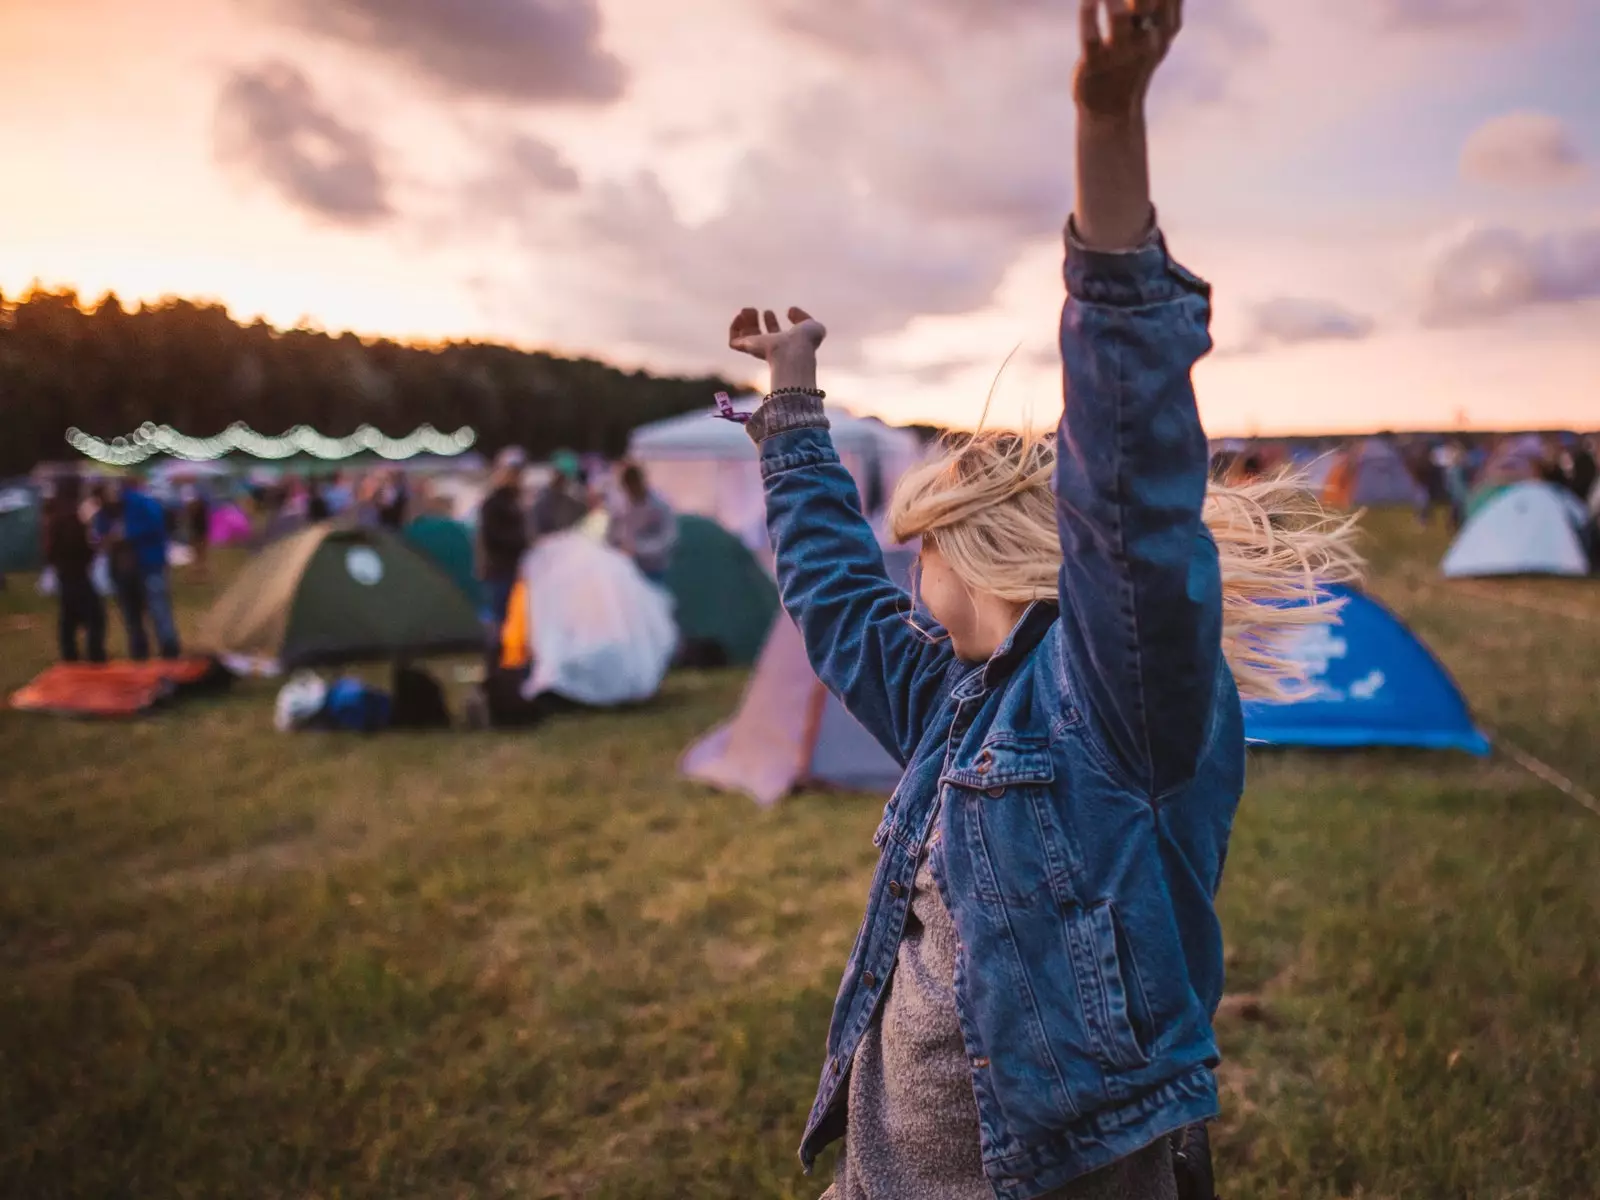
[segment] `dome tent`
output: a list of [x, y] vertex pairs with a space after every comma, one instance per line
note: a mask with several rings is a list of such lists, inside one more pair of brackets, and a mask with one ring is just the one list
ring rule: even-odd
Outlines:
[[748, 548], [738, 538], [709, 518], [685, 514], [677, 519], [678, 541], [663, 583], [673, 596], [685, 662], [703, 660], [706, 646], [715, 646], [717, 658], [729, 665], [747, 666], [755, 662], [772, 628], [779, 606], [776, 585]]
[[412, 519], [404, 528], [403, 535], [406, 542], [425, 556], [452, 580], [477, 608], [482, 602], [481, 587], [475, 573], [476, 551], [471, 530], [463, 523], [443, 516], [423, 515]]
[[1415, 505], [1423, 498], [1423, 490], [1412, 475], [1402, 455], [1393, 443], [1383, 437], [1368, 437], [1334, 458], [1323, 481], [1322, 499], [1333, 507], [1346, 509], [1372, 507]]
[[1263, 745], [1339, 748], [1386, 746], [1461, 750], [1480, 755], [1489, 753], [1489, 743], [1473, 722], [1466, 701], [1444, 667], [1400, 619], [1372, 597], [1335, 584], [1327, 590], [1346, 602], [1335, 624], [1305, 627], [1298, 638], [1296, 653], [1317, 690], [1308, 698], [1287, 704], [1255, 700], [1244, 703], [1246, 740]]
[[397, 536], [385, 530], [320, 523], [276, 541], [248, 563], [204, 617], [196, 640], [201, 647], [232, 665], [270, 671], [300, 667], [482, 651], [484, 631], [471, 602], [446, 575]]
[[1522, 482], [1503, 487], [1468, 519], [1440, 566], [1444, 575], [1451, 578], [1532, 574], [1582, 577], [1592, 570], [1586, 541], [1589, 514], [1575, 496], [1559, 486], [1542, 482]]

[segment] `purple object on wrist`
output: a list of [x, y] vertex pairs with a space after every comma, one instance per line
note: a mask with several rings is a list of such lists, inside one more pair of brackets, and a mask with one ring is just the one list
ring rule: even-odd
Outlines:
[[751, 414], [739, 412], [734, 409], [730, 398], [726, 392], [719, 392], [715, 394], [717, 412], [710, 414], [713, 418], [728, 420], [736, 423], [745, 424], [750, 420]]

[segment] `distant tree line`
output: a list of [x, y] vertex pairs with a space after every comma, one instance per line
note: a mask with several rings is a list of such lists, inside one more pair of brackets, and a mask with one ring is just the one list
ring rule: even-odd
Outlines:
[[521, 445], [536, 459], [560, 448], [619, 456], [636, 426], [711, 404], [715, 391], [741, 389], [719, 378], [659, 378], [643, 372], [625, 373], [601, 362], [472, 341], [421, 347], [309, 329], [278, 330], [261, 320], [241, 326], [223, 306], [169, 298], [128, 311], [113, 293], [88, 306], [73, 292], [34, 290], [19, 298], [0, 297], [0, 476], [24, 473], [40, 462], [74, 458], [63, 437], [72, 426], [103, 439], [128, 434], [145, 421], [167, 424], [192, 437], [212, 436], [237, 420], [272, 436], [300, 423], [337, 438], [367, 423], [397, 437], [426, 422], [446, 432], [468, 424], [480, 434], [477, 448], [489, 455], [504, 445]]

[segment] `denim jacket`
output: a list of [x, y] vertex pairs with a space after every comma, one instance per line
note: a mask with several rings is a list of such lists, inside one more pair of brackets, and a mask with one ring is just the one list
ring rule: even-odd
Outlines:
[[800, 1152], [805, 1168], [844, 1130], [850, 1066], [894, 968], [923, 847], [961, 943], [953, 982], [979, 1115], [984, 1170], [1000, 1200], [1029, 1200], [1217, 1112], [1212, 1017], [1223, 990], [1223, 944], [1214, 901], [1245, 770], [1239, 697], [1221, 653], [1221, 583], [1217, 549], [1201, 520], [1209, 457], [1189, 375], [1209, 346], [1209, 286], [1173, 262], [1158, 234], [1141, 249], [1121, 254], [1092, 253], [1068, 239], [1061, 337], [1066, 393], [1056, 487], [1061, 546], [1060, 603], [1034, 602], [988, 662], [969, 665], [907, 623], [906, 596], [886, 575], [881, 553], [829, 437], [820, 402], [789, 396], [771, 398], [748, 426], [760, 446], [768, 516], [783, 604], [798, 625], [817, 675], [906, 769], [874, 839], [881, 852], [866, 910], [834, 1007], [824, 1068]]

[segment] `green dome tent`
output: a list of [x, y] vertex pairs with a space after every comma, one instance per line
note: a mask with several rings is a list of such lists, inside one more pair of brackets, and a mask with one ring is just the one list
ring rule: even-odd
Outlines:
[[41, 531], [43, 522], [42, 505], [37, 489], [29, 483], [0, 484], [0, 574], [38, 570], [42, 565]]
[[229, 661], [279, 669], [481, 651], [485, 634], [472, 604], [441, 570], [397, 535], [377, 528], [349, 528], [322, 522], [271, 544], [249, 563], [203, 619], [196, 642], [206, 651]]
[[681, 632], [685, 659], [692, 662], [718, 658], [731, 665], [750, 665], [757, 659], [772, 627], [779, 605], [776, 584], [742, 542], [718, 523], [705, 517], [686, 515], [678, 517], [678, 541], [664, 583], [676, 602], [675, 616]]
[[425, 515], [408, 522], [404, 530], [404, 538], [413, 547], [423, 554], [450, 578], [476, 608], [482, 604], [480, 585], [475, 573], [475, 549], [471, 532], [466, 525], [446, 517]]

